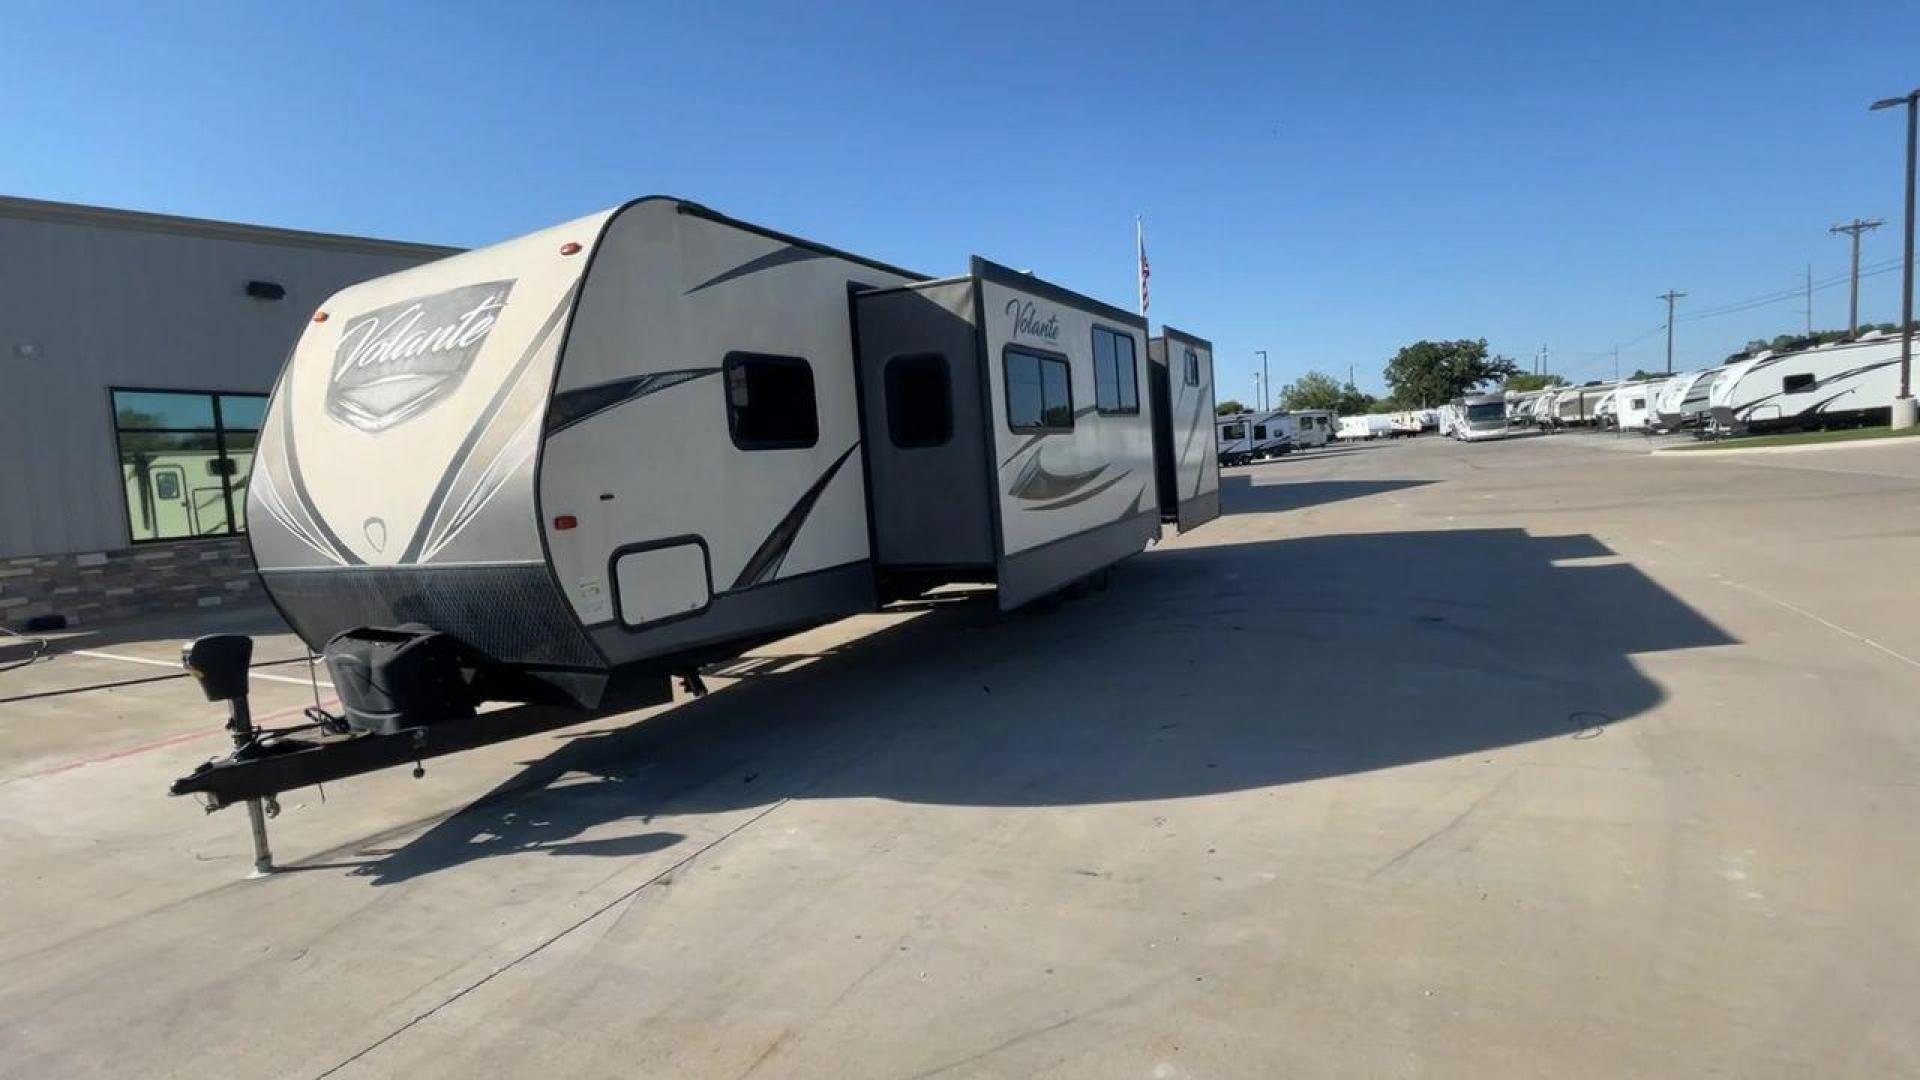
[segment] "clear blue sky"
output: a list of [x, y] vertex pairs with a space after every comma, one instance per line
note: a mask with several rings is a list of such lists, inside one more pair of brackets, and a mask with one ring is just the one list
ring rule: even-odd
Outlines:
[[[9, 58], [0, 75], [0, 191], [18, 195], [462, 245], [481, 245], [644, 193], [677, 193], [751, 220], [934, 273], [956, 272], [974, 252], [1131, 307], [1134, 214], [1146, 217], [1155, 317], [1216, 341], [1223, 394], [1251, 399], [1254, 349], [1270, 349], [1276, 385], [1308, 368], [1355, 373], [1369, 390], [1398, 346], [1421, 337], [1482, 336], [1526, 365], [1544, 343], [1554, 369], [1583, 378], [1611, 374], [1610, 345], [1621, 342], [1623, 369], [1663, 362], [1661, 291], [1687, 291], [1681, 315], [1796, 286], [1810, 261], [1817, 280], [1845, 271], [1847, 246], [1826, 227], [1856, 215], [1887, 218], [1862, 257], [1870, 265], [1898, 254], [1903, 130], [1896, 114], [1866, 112], [1869, 101], [1920, 86], [1920, 3], [1785, 2], [1553, 4], [1301, 4], [1263, 13], [1213, 5], [1052, 6], [1025, 4], [247, 4], [0, 4]], [[1679, 325], [1678, 364], [1710, 364], [1747, 340], [1801, 327], [1798, 299]], [[1897, 271], [1863, 283], [1863, 318], [1897, 319]], [[1845, 322], [1845, 285], [1815, 293], [1816, 325]]]

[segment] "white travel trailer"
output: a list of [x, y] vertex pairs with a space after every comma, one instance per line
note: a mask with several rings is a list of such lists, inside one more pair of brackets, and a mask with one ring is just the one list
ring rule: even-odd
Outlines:
[[1344, 416], [1339, 418], [1335, 438], [1344, 441], [1357, 441], [1391, 437], [1395, 434], [1391, 418], [1385, 414], [1367, 414], [1358, 416]]
[[1724, 368], [1710, 368], [1676, 375], [1665, 382], [1654, 402], [1655, 425], [1663, 430], [1676, 431], [1702, 422], [1706, 417], [1711, 389]]
[[1654, 423], [1655, 415], [1653, 404], [1655, 397], [1665, 387], [1665, 380], [1621, 384], [1614, 395], [1612, 410], [1616, 427], [1622, 431], [1650, 431]]
[[[947, 580], [993, 581], [1005, 610], [1059, 589], [1142, 550], [1161, 528], [1152, 396], [1142, 384], [1149, 337], [1140, 317], [978, 258], [964, 276], [937, 280], [727, 218], [694, 204], [657, 196], [341, 290], [314, 315], [277, 384], [260, 436], [248, 505], [251, 543], [266, 591], [302, 640], [326, 654], [353, 728], [375, 732], [424, 723], [401, 702], [381, 717], [378, 653], [414, 650], [457, 710], [485, 701], [567, 700], [582, 707], [664, 698], [669, 676], [794, 628], [829, 621]], [[1176, 455], [1191, 528], [1217, 511], [1209, 465], [1183, 450]], [[403, 627], [365, 642], [347, 631]]]
[[1246, 464], [1253, 460], [1252, 413], [1242, 412], [1217, 417], [1215, 422], [1216, 434], [1216, 457], [1220, 466], [1231, 467]]
[[1332, 442], [1337, 424], [1335, 415], [1329, 410], [1296, 410], [1285, 415], [1288, 431], [1295, 449], [1305, 449], [1325, 446]]
[[1220, 515], [1218, 459], [1204, 437], [1215, 411], [1212, 347], [1209, 341], [1162, 325], [1162, 334], [1148, 341], [1149, 379], [1154, 417], [1155, 472], [1162, 519], [1184, 532]]
[[1736, 434], [1888, 423], [1892, 403], [1899, 389], [1900, 338], [1875, 332], [1853, 342], [1829, 344], [1795, 352], [1779, 353], [1765, 352], [1727, 367], [1709, 393], [1709, 409], [1715, 431]]
[[1252, 457], [1256, 460], [1263, 460], [1283, 455], [1293, 449], [1285, 412], [1280, 410], [1251, 413], [1251, 427], [1249, 435]]

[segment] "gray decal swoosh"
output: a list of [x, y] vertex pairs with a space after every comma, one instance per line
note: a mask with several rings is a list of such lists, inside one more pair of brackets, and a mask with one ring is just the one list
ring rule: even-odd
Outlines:
[[[1044, 439], [1052, 435], [1067, 434], [1065, 431], [1050, 431], [1032, 435], [999, 464], [1003, 470], [1022, 454]], [[1076, 421], [1089, 415], [1096, 411], [1097, 406], [1087, 406], [1077, 411], [1073, 415]]]
[[283, 378], [285, 397], [282, 410], [283, 421], [281, 436], [294, 496], [302, 510], [318, 530], [325, 543], [332, 547], [340, 559], [347, 565], [364, 564], [333, 531], [318, 510], [305, 484], [299, 465], [293, 434], [293, 378]]
[[833, 462], [821, 477], [807, 490], [767, 536], [747, 561], [731, 586], [731, 591], [765, 583], [773, 579], [812, 509], [841, 466], [860, 445], [857, 441]]
[[577, 278], [561, 298], [507, 375], [450, 460], [434, 490], [413, 536], [398, 562], [402, 564], [415, 563], [418, 559], [433, 522], [438, 515], [461, 468], [484, 432], [518, 383], [521, 376], [570, 308], [580, 284]]
[[1055, 510], [1078, 504], [1096, 497], [1130, 475], [1132, 470], [1128, 469], [1095, 486], [1070, 497], [1046, 505], [1023, 507], [1023, 511], [1040, 512]]
[[713, 277], [687, 290], [683, 295], [689, 295], [723, 283], [766, 270], [793, 263], [827, 257], [823, 253], [790, 245], [758, 257]]
[[578, 388], [556, 394], [548, 407], [545, 434], [549, 436], [630, 401], [709, 375], [718, 373], [721, 369], [711, 367], [655, 372]]
[[1042, 463], [1042, 455], [1036, 453], [1022, 469], [1008, 491], [1009, 496], [1030, 501], [1045, 501], [1068, 495], [1090, 483], [1109, 467], [1106, 463], [1088, 471], [1064, 475], [1051, 473]]

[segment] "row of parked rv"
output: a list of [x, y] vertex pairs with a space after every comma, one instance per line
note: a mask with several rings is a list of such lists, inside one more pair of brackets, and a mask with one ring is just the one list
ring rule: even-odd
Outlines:
[[1297, 451], [1341, 442], [1409, 437], [1438, 428], [1440, 410], [1423, 410], [1340, 416], [1329, 410], [1283, 410], [1245, 411], [1222, 415], [1216, 418], [1217, 454], [1221, 465], [1238, 465], [1273, 458]]
[[1765, 351], [1728, 364], [1654, 379], [1552, 389], [1505, 396], [1505, 411], [1508, 424], [1549, 430], [1581, 426], [1653, 433], [1689, 430], [1713, 437], [1886, 423], [1899, 386], [1900, 341], [1897, 336], [1876, 331], [1851, 342], [1836, 342], [1790, 352]]

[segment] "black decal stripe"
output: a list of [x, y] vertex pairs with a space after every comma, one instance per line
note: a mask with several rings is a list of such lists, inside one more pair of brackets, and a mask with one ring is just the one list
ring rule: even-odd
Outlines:
[[341, 560], [349, 565], [363, 565], [362, 561], [337, 536], [317, 509], [303, 479], [298, 461], [293, 429], [293, 378], [290, 370], [283, 380], [286, 396], [282, 411], [282, 428], [281, 435], [290, 480], [299, 506]]
[[823, 253], [790, 245], [749, 261], [713, 277], [686, 291], [686, 296], [726, 282], [767, 270], [794, 263], [827, 257]]
[[537, 355], [571, 306], [581, 282], [577, 279], [563, 295], [508, 374], [449, 462], [431, 496], [408, 545], [398, 562], [408, 564], [417, 561], [426, 539], [455, 480], [473, 449], [517, 385], [533, 358]]
[[555, 394], [548, 407], [545, 434], [549, 436], [630, 401], [719, 372], [718, 367], [655, 372], [574, 389]]
[[1025, 507], [1021, 509], [1031, 512], [1041, 512], [1055, 510], [1078, 504], [1096, 497], [1131, 474], [1130, 468], [1089, 489], [1071, 497], [1050, 504], [1039, 506]]
[[823, 475], [807, 490], [767, 536], [747, 561], [729, 589], [736, 590], [765, 583], [774, 577], [815, 504], [842, 465], [860, 445], [856, 442], [829, 466]]
[[[1838, 382], [1851, 379], [1898, 363], [1898, 356], [1890, 359], [1846, 370], [1815, 382], [1791, 393], [1802, 394], [1829, 387]], [[1753, 409], [1787, 395], [1788, 391], [1782, 390], [1754, 400], [1743, 408], [1750, 414]], [[1805, 413], [1807, 409], [1801, 409], [1798, 413]]]

